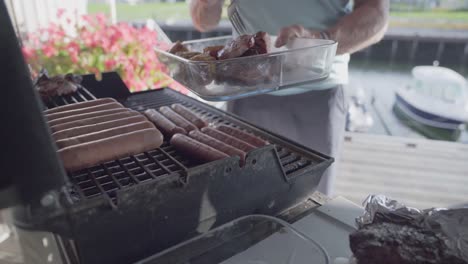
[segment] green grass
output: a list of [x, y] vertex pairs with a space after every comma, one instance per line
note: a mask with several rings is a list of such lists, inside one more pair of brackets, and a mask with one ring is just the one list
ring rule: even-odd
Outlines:
[[[400, 12], [391, 12], [391, 26], [406, 27], [416, 27], [450, 29], [464, 29], [468, 28], [468, 10], [464, 11], [455, 11], [437, 10], [435, 11], [422, 11]], [[119, 21], [126, 21], [143, 20], [149, 18], [160, 21], [165, 21], [190, 20], [189, 9], [187, 3], [144, 3], [135, 5], [131, 5], [123, 3], [117, 3], [117, 17]], [[109, 6], [105, 4], [90, 3], [88, 6], [89, 13], [102, 13], [109, 14]], [[226, 8], [224, 8], [223, 18], [226, 19]]]
[[445, 11], [441, 10], [439, 11], [424, 11], [402, 12], [393, 12], [392, 11], [391, 16], [397, 18], [422, 19], [426, 19], [430, 20], [437, 19], [452, 21], [456, 20], [468, 22], [468, 11]]

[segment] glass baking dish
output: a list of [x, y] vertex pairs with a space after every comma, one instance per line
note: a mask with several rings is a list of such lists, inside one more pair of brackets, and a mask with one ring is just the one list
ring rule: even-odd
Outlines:
[[[270, 53], [252, 56], [235, 58], [226, 60], [205, 62], [201, 61], [191, 61], [162, 50], [156, 49], [159, 60], [164, 66], [164, 72], [185, 86], [198, 96], [209, 101], [226, 101], [270, 92], [290, 87], [322, 80], [328, 78], [336, 52], [337, 45], [336, 41], [317, 39], [309, 39], [291, 47], [278, 49], [274, 48]], [[191, 41], [182, 43], [191, 51], [201, 52], [204, 48], [210, 46], [225, 45], [233, 37], [218, 37]], [[271, 37], [272, 43], [276, 37]]]
[[287, 264], [329, 264], [329, 257], [325, 249], [318, 243], [302, 234], [286, 222], [277, 218], [261, 215], [250, 215], [237, 219], [212, 230], [141, 261], [135, 264]]

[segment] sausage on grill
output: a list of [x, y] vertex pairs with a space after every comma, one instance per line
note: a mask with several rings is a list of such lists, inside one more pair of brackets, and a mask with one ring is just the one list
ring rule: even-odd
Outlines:
[[130, 124], [143, 122], [148, 120], [143, 116], [139, 115], [138, 116], [128, 117], [114, 120], [100, 123], [75, 127], [59, 131], [52, 134], [52, 136], [56, 141], [64, 139], [78, 136], [112, 128]]
[[113, 102], [116, 102], [116, 100], [112, 98], [104, 98], [100, 99], [97, 99], [83, 102], [75, 103], [57, 107], [50, 109], [44, 111], [45, 114], [49, 114], [78, 109], [86, 107], [97, 106], [95, 105], [105, 104]]
[[50, 114], [46, 114], [46, 117], [49, 122], [56, 119], [82, 114], [105, 110], [123, 108], [122, 104], [115, 102], [111, 102], [113, 103], [110, 103], [98, 105], [77, 109], [66, 111], [55, 113]]
[[64, 166], [67, 171], [73, 171], [93, 166], [105, 162], [155, 149], [160, 147], [163, 141], [162, 135], [156, 128], [150, 128], [124, 134], [72, 146], [61, 149], [58, 152], [62, 160]]
[[207, 122], [206, 122], [195, 114], [190, 110], [184, 106], [180, 104], [174, 104], [170, 107], [176, 112], [188, 121], [190, 122], [200, 129], [206, 126], [207, 126]]
[[216, 128], [222, 132], [223, 132], [236, 138], [241, 139], [246, 142], [254, 146], [259, 147], [264, 146], [268, 144], [268, 142], [253, 135], [233, 127], [225, 125], [220, 125], [216, 127]]
[[112, 109], [106, 110], [87, 113], [59, 118], [48, 122], [49, 126], [53, 126], [79, 120], [82, 120], [88, 118], [102, 116], [117, 113], [130, 111], [126, 108], [119, 108], [117, 109]]
[[245, 161], [245, 159], [246, 153], [234, 147], [224, 143], [197, 130], [196, 130], [189, 132], [189, 136], [194, 139], [200, 142], [231, 156], [238, 156], [240, 159], [240, 164], [243, 165]]
[[185, 135], [181, 134], [176, 134], [171, 138], [170, 142], [172, 146], [183, 154], [191, 158], [204, 162], [208, 162], [225, 158], [230, 156], [207, 145], [197, 141]]
[[170, 138], [171, 137], [175, 134], [177, 133], [186, 134], [187, 132], [182, 128], [176, 125], [171, 121], [168, 119], [163, 115], [154, 109], [147, 109], [144, 113], [148, 119], [152, 121], [157, 127], [157, 128], [161, 130], [161, 132]]
[[196, 126], [188, 121], [169, 107], [168, 106], [164, 106], [160, 108], [159, 107], [159, 111], [176, 125], [183, 128], [187, 132], [198, 129]]
[[227, 144], [232, 146], [245, 152], [248, 152], [256, 148], [256, 147], [238, 139], [231, 136], [213, 128], [209, 127], [204, 127], [201, 131], [206, 134]]
[[60, 131], [71, 128], [83, 126], [88, 125], [97, 124], [109, 121], [113, 121], [119, 119], [130, 117], [138, 116], [142, 116], [138, 112], [130, 110], [131, 111], [120, 112], [122, 113], [117, 113], [101, 116], [88, 118], [81, 120], [74, 121], [66, 123], [60, 124], [51, 127], [49, 128], [54, 132]]
[[56, 144], [59, 149], [88, 142], [107, 138], [140, 130], [151, 128], [155, 128], [153, 124], [147, 120], [143, 122], [137, 123], [116, 127], [96, 132], [82, 135], [70, 138], [60, 140], [56, 141]]

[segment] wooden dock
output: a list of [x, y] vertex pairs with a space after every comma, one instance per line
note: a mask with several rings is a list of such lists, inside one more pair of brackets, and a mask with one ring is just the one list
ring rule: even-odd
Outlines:
[[406, 138], [366, 134], [346, 133], [345, 140], [338, 170], [336, 189], [336, 195], [341, 195], [359, 204], [370, 194], [384, 194], [416, 208], [444, 207], [460, 205], [468, 205], [468, 144], [457, 143], [424, 139]]

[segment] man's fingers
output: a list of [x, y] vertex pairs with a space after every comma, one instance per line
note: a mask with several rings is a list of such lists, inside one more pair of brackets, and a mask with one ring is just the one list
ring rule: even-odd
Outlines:
[[289, 40], [302, 36], [304, 33], [304, 29], [302, 26], [298, 25], [293, 25], [288, 27], [282, 28], [278, 34], [277, 39], [275, 43], [275, 46], [279, 48], [280, 47], [284, 46]]

